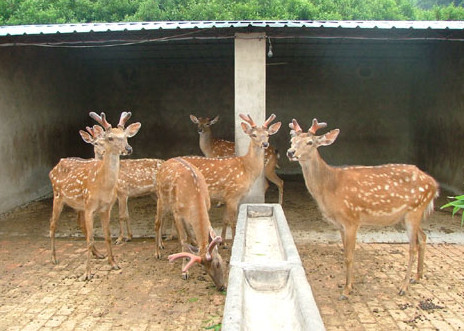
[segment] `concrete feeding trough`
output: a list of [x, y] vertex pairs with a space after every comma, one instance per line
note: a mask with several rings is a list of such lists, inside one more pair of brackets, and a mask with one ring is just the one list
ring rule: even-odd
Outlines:
[[240, 206], [230, 264], [228, 288], [222, 325], [222, 331], [241, 330], [325, 330], [322, 320], [304, 271], [298, 252], [296, 248], [283, 211], [279, 204], [244, 204]]

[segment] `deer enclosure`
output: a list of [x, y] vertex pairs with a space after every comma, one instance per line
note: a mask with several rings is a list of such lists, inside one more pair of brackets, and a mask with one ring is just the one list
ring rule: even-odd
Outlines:
[[[197, 125], [191, 122], [190, 116], [220, 118], [211, 128], [214, 137], [234, 141], [234, 110], [234, 44], [232, 38], [218, 41], [187, 40], [125, 46], [80, 48], [64, 47], [1, 47], [0, 61], [9, 65], [0, 67], [0, 108], [4, 119], [0, 125], [0, 150], [3, 156], [0, 162], [0, 213], [49, 194], [51, 187], [47, 174], [62, 157], [93, 157], [93, 150], [79, 138], [78, 131], [92, 124], [88, 111], [105, 112], [110, 120], [115, 121], [122, 111], [132, 111], [134, 121], [142, 123], [140, 131], [131, 142], [134, 159], [145, 158], [167, 159], [186, 155], [201, 155]], [[461, 191], [464, 180], [462, 144], [455, 143], [463, 139], [464, 118], [463, 103], [464, 68], [462, 43], [420, 39], [423, 31], [411, 29], [407, 32], [419, 38], [392, 40], [386, 44], [369, 38], [374, 30], [386, 39], [394, 33], [388, 29], [369, 30], [343, 29], [339, 33], [359, 33], [361, 37], [342, 41], [333, 40], [304, 39], [306, 30], [277, 30], [285, 38], [272, 40], [274, 57], [266, 59], [266, 114], [275, 114], [284, 127], [268, 140], [279, 156], [277, 173], [271, 175], [278, 184], [281, 175], [302, 174], [299, 165], [288, 161], [285, 155], [290, 138], [286, 125], [294, 118], [307, 127], [314, 117], [342, 130], [338, 142], [321, 154], [330, 165], [375, 165], [389, 163], [415, 164], [453, 192]], [[132, 32], [116, 33], [107, 38], [128, 37]], [[51, 36], [23, 36], [26, 42]], [[90, 38], [84, 33], [70, 36], [74, 38]], [[456, 34], [462, 31], [447, 30]], [[200, 31], [207, 35], [210, 30]], [[165, 33], [161, 31], [145, 33]]]
[[[0, 306], [3, 316], [0, 327], [34, 324], [28, 318], [47, 325], [109, 327], [116, 330], [130, 327], [151, 330], [198, 330], [220, 324], [226, 295], [219, 291], [201, 266], [195, 266], [190, 269], [190, 278], [184, 281], [181, 276], [181, 260], [169, 264], [168, 255], [179, 252], [180, 246], [178, 240], [166, 240], [161, 261], [155, 257], [154, 223], [156, 208], [156, 202], [148, 196], [128, 200], [134, 239], [121, 245], [113, 245], [113, 252], [122, 270], [111, 270], [106, 260], [92, 260], [92, 266], [96, 274], [92, 280], [85, 282], [78, 280], [85, 269], [86, 251], [84, 238], [76, 222], [76, 214], [71, 208], [65, 208], [56, 232], [56, 246], [60, 262], [57, 266], [51, 263], [48, 230], [52, 201], [47, 199], [32, 203], [5, 215], [0, 220], [0, 261], [4, 267], [0, 271]], [[424, 277], [419, 284], [412, 284], [406, 296], [399, 296], [398, 291], [407, 266], [408, 240], [404, 226], [373, 228], [365, 227], [360, 229], [355, 253], [354, 292], [348, 302], [338, 300], [344, 281], [344, 261], [340, 235], [334, 226], [324, 220], [305, 187], [301, 175], [284, 178], [288, 189], [284, 197], [283, 208], [310, 284], [327, 330], [349, 330], [373, 326], [392, 329], [417, 328], [432, 328], [433, 324], [449, 330], [458, 325], [463, 306], [462, 273], [462, 245], [435, 244], [434, 239], [439, 233], [450, 238], [464, 238], [458, 219], [451, 217], [448, 211], [436, 211], [423, 225], [429, 239], [426, 249]], [[209, 219], [217, 231], [221, 230], [223, 207], [212, 206]], [[111, 229], [114, 241], [119, 235], [117, 203], [112, 214]], [[97, 247], [104, 253], [103, 233], [97, 217], [95, 230]], [[272, 185], [267, 196], [269, 202], [278, 202], [278, 189]], [[231, 250], [219, 248], [224, 263], [229, 264]], [[48, 312], [57, 312], [48, 320], [42, 320]], [[447, 200], [445, 195], [437, 200], [437, 205]], [[172, 218], [166, 217], [168, 230]]]

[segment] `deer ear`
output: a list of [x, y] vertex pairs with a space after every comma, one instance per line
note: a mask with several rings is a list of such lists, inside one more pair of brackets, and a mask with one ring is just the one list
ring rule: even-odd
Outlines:
[[219, 115], [218, 115], [214, 117], [210, 122], [211, 126], [212, 125], [218, 122], [219, 118]]
[[277, 133], [281, 126], [281, 122], [277, 122], [272, 125], [271, 126], [268, 130], [268, 134], [271, 135], [275, 134], [276, 133]]
[[198, 121], [197, 117], [191, 114], [190, 117], [191, 121], [196, 124], [198, 124], [199, 121]]
[[318, 145], [321, 146], [327, 146], [332, 144], [336, 139], [340, 131], [339, 129], [335, 129], [319, 137], [318, 138]]
[[82, 138], [86, 143], [93, 144], [93, 140], [92, 136], [88, 133], [82, 130], [79, 130], [79, 132]]
[[133, 123], [126, 128], [125, 131], [128, 137], [132, 137], [136, 135], [139, 130], [141, 126], [141, 123], [139, 122], [135, 122], [137, 123]]
[[95, 131], [95, 135], [96, 135], [100, 136], [104, 134], [105, 130], [99, 125], [94, 125], [93, 128], [94, 133]]
[[242, 130], [245, 132], [243, 133], [250, 134], [252, 130], [250, 126], [247, 124], [242, 122], [241, 124]]

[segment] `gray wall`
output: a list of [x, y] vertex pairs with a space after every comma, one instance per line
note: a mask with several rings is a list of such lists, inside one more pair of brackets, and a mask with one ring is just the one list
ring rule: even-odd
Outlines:
[[65, 51], [48, 48], [4, 47], [0, 49], [0, 156], [0, 213], [49, 193], [51, 189], [48, 177], [48, 173], [53, 165], [62, 157], [78, 154], [82, 141], [76, 132], [82, 125], [82, 106], [86, 95], [85, 78], [80, 73], [80, 68], [72, 65]]
[[[111, 123], [116, 122], [121, 111], [133, 111], [132, 121], [141, 121], [142, 129], [130, 142], [134, 149], [134, 157], [166, 158], [188, 154], [199, 154], [198, 133], [187, 115], [208, 116], [220, 115], [222, 120], [212, 128], [218, 136], [228, 139], [234, 138], [234, 62], [161, 64], [154, 62], [113, 58], [97, 59], [85, 55], [86, 50], [14, 47], [2, 47], [0, 51], [0, 150], [2, 157], [0, 161], [0, 213], [51, 192], [48, 173], [61, 157], [73, 156], [92, 157], [92, 148], [81, 141], [78, 131], [93, 123], [88, 116], [89, 110], [106, 112]], [[458, 191], [462, 190], [464, 156], [462, 142], [464, 119], [463, 99], [464, 87], [464, 63], [461, 43], [437, 43], [427, 48], [420, 48], [416, 57], [402, 58], [398, 52], [377, 57], [349, 57], [342, 54], [334, 57], [312, 59], [302, 62], [267, 66], [267, 114], [274, 113], [283, 124], [280, 132], [270, 138], [281, 154], [280, 172], [284, 174], [300, 173], [299, 165], [288, 161], [284, 154], [289, 146], [289, 121], [295, 117], [306, 130], [314, 117], [328, 123], [328, 129], [339, 128], [341, 133], [334, 145], [321, 148], [321, 152], [330, 165], [363, 164], [370, 165], [393, 162], [412, 163], [429, 172], [446, 187]]]

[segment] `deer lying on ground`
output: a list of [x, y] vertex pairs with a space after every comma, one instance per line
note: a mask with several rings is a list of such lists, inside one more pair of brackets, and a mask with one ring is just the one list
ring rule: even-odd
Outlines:
[[[235, 156], [235, 143], [230, 141], [214, 138], [210, 127], [219, 120], [219, 116], [212, 118], [214, 119], [198, 117], [190, 114], [190, 118], [193, 123], [197, 125], [199, 136], [199, 144], [202, 152], [206, 157], [213, 158]], [[278, 154], [275, 149], [275, 148], [269, 145], [264, 154], [264, 173], [267, 180], [272, 182], [278, 187], [279, 195], [279, 204], [282, 204], [283, 200], [283, 187], [284, 183], [282, 179], [277, 176], [275, 169], [278, 168]], [[269, 185], [266, 180], [266, 191]]]
[[421, 220], [433, 211], [434, 199], [438, 194], [438, 185], [433, 178], [412, 165], [394, 164], [375, 166], [330, 167], [319, 155], [318, 147], [331, 145], [336, 139], [339, 133], [338, 128], [320, 136], [316, 136], [316, 130], [326, 127], [326, 123], [319, 123], [314, 119], [311, 128], [305, 134], [295, 119], [290, 123], [291, 133], [291, 146], [286, 153], [290, 160], [299, 162], [302, 169], [307, 189], [316, 201], [323, 216], [339, 228], [344, 248], [346, 273], [346, 283], [340, 299], [346, 299], [352, 290], [353, 274], [353, 258], [357, 231], [360, 225], [392, 225], [402, 221], [405, 223], [410, 243], [408, 268], [402, 285], [398, 294], [404, 295], [410, 281], [412, 267], [415, 260], [415, 256], [418, 250], [418, 263], [417, 272], [412, 282], [418, 281], [423, 276], [423, 267], [426, 239], [426, 235], [421, 228]]
[[258, 127], [249, 115], [240, 114], [240, 116], [246, 123], [241, 123], [242, 129], [251, 139], [247, 154], [239, 157], [214, 158], [187, 156], [183, 158], [197, 167], [205, 177], [211, 199], [220, 201], [225, 203], [226, 207], [223, 218], [223, 225], [221, 237], [225, 239], [227, 227], [230, 224], [232, 231], [232, 241], [235, 236], [235, 228], [238, 206], [242, 198], [247, 194], [251, 187], [263, 170], [264, 166], [263, 161], [264, 151], [269, 145], [268, 140], [270, 135], [276, 134], [282, 124], [279, 121], [268, 128], [268, 126], [275, 118], [274, 113], [265, 121], [262, 127]]
[[[116, 186], [119, 173], [120, 155], [127, 155], [132, 153], [132, 147], [127, 143], [127, 138], [132, 137], [139, 131], [141, 123], [134, 123], [124, 129], [125, 124], [130, 117], [132, 113], [122, 112], [117, 128], [113, 128], [107, 121], [104, 112], [100, 116], [91, 111], [90, 116], [103, 126], [105, 130], [99, 142], [104, 150], [103, 160], [81, 160], [73, 158], [63, 159], [50, 171], [49, 175], [53, 190], [53, 210], [50, 222], [51, 254], [52, 263], [57, 264], [55, 245], [55, 232], [58, 219], [65, 204], [78, 211], [78, 219], [86, 238], [88, 250], [86, 272], [83, 278], [88, 281], [92, 276], [90, 268], [90, 253], [102, 257], [96, 250], [94, 246], [93, 225], [93, 219], [95, 211], [99, 213], [105, 239], [108, 256], [108, 261], [112, 269], [119, 269], [112, 255], [111, 241], [109, 225], [111, 209], [116, 199]], [[85, 139], [85, 132], [81, 130], [81, 136]]]
[[[189, 258], [190, 262], [186, 264], [184, 259], [182, 271], [184, 279], [188, 279], [188, 269], [196, 263], [202, 264], [219, 291], [224, 290], [224, 264], [217, 248], [217, 244], [221, 242], [222, 238], [216, 235], [210, 223], [208, 212], [210, 208], [210, 200], [206, 183], [204, 177], [196, 167], [181, 158], [175, 158], [166, 161], [161, 167], [157, 175], [157, 212], [155, 222], [156, 241], [155, 250], [155, 256], [161, 259], [160, 250], [162, 246], [161, 230], [164, 213], [172, 212], [179, 239], [183, 252], [169, 256], [170, 261], [180, 258]], [[198, 250], [189, 244], [195, 241], [198, 245]], [[186, 252], [187, 247], [193, 252]]]
[[[120, 244], [124, 241], [130, 241], [133, 236], [130, 224], [130, 220], [128, 206], [128, 198], [137, 197], [153, 194], [156, 195], [156, 174], [164, 160], [158, 159], [145, 158], [141, 159], [124, 159], [120, 160], [120, 167], [117, 188], [117, 193], [119, 216], [119, 221], [120, 233], [115, 243]], [[100, 134], [104, 131], [96, 125], [92, 128], [86, 127], [88, 133], [82, 131], [81, 136], [85, 141], [94, 145], [95, 158], [101, 160], [105, 152], [102, 144], [99, 143]], [[126, 225], [127, 233], [127, 237], [124, 236], [124, 224]]]

